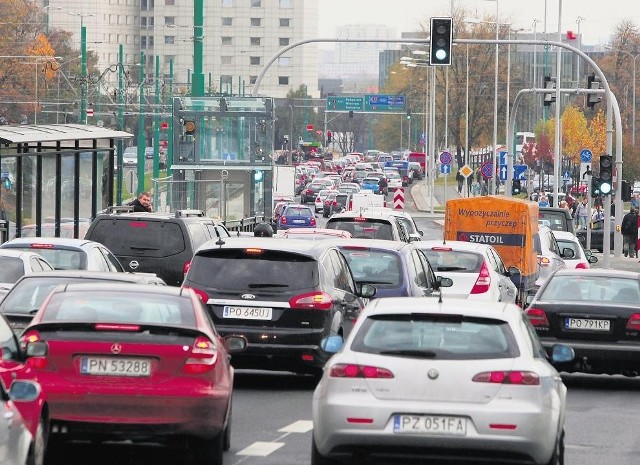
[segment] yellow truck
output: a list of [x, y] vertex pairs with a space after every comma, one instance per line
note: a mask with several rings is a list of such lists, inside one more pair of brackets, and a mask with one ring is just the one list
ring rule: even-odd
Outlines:
[[527, 290], [533, 288], [539, 272], [534, 242], [538, 229], [538, 207], [537, 203], [522, 199], [497, 195], [493, 196], [487, 196], [451, 199], [446, 202], [444, 233], [444, 239], [486, 244], [491, 245], [500, 255], [506, 267], [517, 267], [521, 273], [511, 278], [519, 289], [520, 301], [524, 301]]

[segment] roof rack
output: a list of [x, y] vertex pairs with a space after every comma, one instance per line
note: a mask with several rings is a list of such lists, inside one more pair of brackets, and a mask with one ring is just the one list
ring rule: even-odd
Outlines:
[[134, 212], [134, 206], [130, 205], [118, 205], [114, 206], [109, 206], [106, 210], [107, 213], [121, 214], [122, 213], [129, 213]]
[[175, 215], [176, 218], [181, 217], [204, 217], [205, 215], [203, 211], [201, 210], [189, 209], [186, 209], [182, 210], [176, 210]]

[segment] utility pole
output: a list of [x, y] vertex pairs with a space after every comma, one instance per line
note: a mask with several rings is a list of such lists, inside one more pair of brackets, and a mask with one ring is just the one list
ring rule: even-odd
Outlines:
[[137, 190], [136, 194], [139, 194], [145, 190], [145, 148], [146, 146], [144, 122], [145, 122], [143, 109], [144, 101], [144, 86], [145, 74], [144, 70], [145, 66], [145, 54], [141, 50], [140, 55], [139, 91], [139, 107], [138, 124], [137, 147], [137, 178], [138, 176]]
[[[119, 44], [118, 65], [118, 91], [117, 100], [118, 108], [117, 113], [118, 129], [123, 131], [124, 121], [124, 73], [123, 65], [124, 57], [123, 44]], [[117, 205], [121, 205], [123, 201], [123, 194], [122, 190], [123, 182], [123, 162], [124, 142], [122, 138], [117, 139], [117, 152], [116, 156], [117, 164], [117, 172], [116, 195]]]
[[[159, 151], [160, 125], [159, 116], [161, 99], [160, 96], [160, 59], [159, 55], [155, 55], [155, 98], [154, 121], [153, 162], [153, 177], [156, 181], [159, 177]], [[157, 207], [159, 198], [159, 194], [157, 186], [154, 189], [154, 210], [157, 210]]]
[[[87, 80], [88, 76], [87, 63], [86, 36], [86, 26], [81, 25], [81, 95], [80, 118], [80, 124], [87, 124]], [[81, 23], [82, 25], [82, 15], [81, 17]]]
[[204, 97], [203, 52], [204, 0], [194, 0], [194, 43], [193, 47], [194, 53], [194, 67], [191, 93], [192, 97]]

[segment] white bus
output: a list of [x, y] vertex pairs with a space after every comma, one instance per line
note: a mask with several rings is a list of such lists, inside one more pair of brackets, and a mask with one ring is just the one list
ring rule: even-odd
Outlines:
[[531, 132], [517, 132], [515, 140], [516, 148], [516, 155], [520, 155], [522, 151], [523, 144], [535, 143], [535, 134]]

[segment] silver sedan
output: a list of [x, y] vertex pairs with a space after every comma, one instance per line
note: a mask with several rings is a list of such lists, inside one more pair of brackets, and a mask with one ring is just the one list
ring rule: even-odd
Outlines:
[[[445, 298], [443, 303], [417, 298], [390, 298], [373, 300], [363, 311], [343, 348], [328, 361], [313, 397], [313, 424], [312, 465], [329, 465], [344, 460], [360, 463], [367, 459], [402, 455], [426, 458], [477, 459], [502, 463], [506, 461], [551, 465], [563, 464], [566, 389], [557, 371], [551, 364], [521, 309], [512, 303], [487, 303], [470, 306], [466, 300]], [[552, 351], [551, 361], [559, 363], [574, 359], [573, 349], [558, 344]]]

